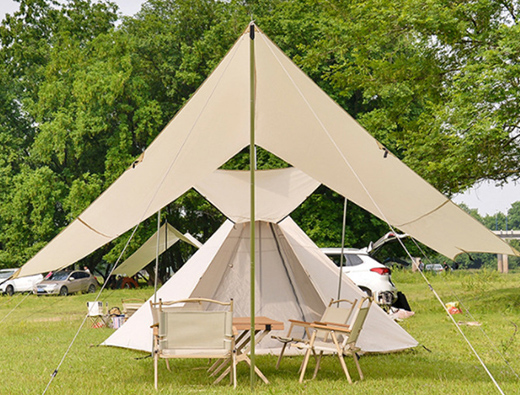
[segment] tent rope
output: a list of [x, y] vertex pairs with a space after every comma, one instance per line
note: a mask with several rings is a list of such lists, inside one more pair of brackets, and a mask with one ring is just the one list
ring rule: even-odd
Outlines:
[[[502, 394], [504, 393], [502, 389], [490, 371], [487, 366], [471, 343], [454, 318], [452, 314], [449, 313], [448, 309], [445, 304], [432, 285], [425, 275], [423, 271], [419, 270], [420, 274], [430, 290], [441, 305], [450, 319], [457, 329], [459, 333], [465, 341], [479, 362], [494, 384], [498, 391]], [[415, 264], [411, 254], [404, 244], [404, 242], [400, 238], [396, 238], [401, 245], [412, 262], [412, 266]], [[413, 237], [412, 239], [419, 248], [425, 259], [429, 260], [424, 252], [417, 243]], [[395, 231], [392, 226], [388, 224], [393, 232]]]
[[[313, 115], [321, 127], [340, 156], [341, 157], [371, 201], [383, 220], [390, 228], [394, 233], [395, 230], [383, 211], [377, 203], [360, 177], [357, 173], [352, 165], [340, 149], [336, 142], [330, 134], [327, 128], [312, 106], [285, 67], [281, 61], [274, 52], [270, 45], [266, 45], [270, 50], [272, 55], [276, 59], [288, 78], [291, 82], [307, 106], [309, 110]], [[503, 394], [502, 390], [487, 367], [455, 321], [450, 314], [450, 317], [462, 336], [466, 341], [499, 391]], [[441, 299], [423, 274], [422, 275], [425, 280], [436, 297], [443, 307], [446, 312], [448, 311]], [[401, 240], [399, 240], [401, 244], [406, 251], [408, 255], [412, 258], [409, 252], [404, 245]], [[268, 42], [267, 38], [262, 35], [260, 35], [265, 42]]]
[[28, 296], [32, 294], [30, 293], [28, 293], [13, 309], [9, 311], [7, 315], [0, 321], [0, 323], [2, 323], [10, 316], [13, 311], [15, 311], [20, 304], [27, 299]]
[[[84, 318], [75, 335], [69, 345], [58, 365], [51, 375], [51, 377], [47, 385], [42, 394], [43, 395], [46, 393], [51, 384], [58, 373], [61, 366], [65, 360], [77, 338], [85, 323], [88, 317], [88, 311], [84, 317]], [[137, 224], [134, 228], [125, 245], [118, 258], [112, 268], [107, 278], [108, 279], [116, 268], [134, 236], [140, 224]], [[96, 303], [99, 299], [103, 290], [105, 289], [108, 282], [105, 281], [98, 292], [94, 301]]]
[[[512, 373], [520, 380], [520, 377], [503, 354], [489, 336], [485, 330], [481, 327], [478, 327], [484, 336], [488, 341], [488, 342], [492, 347], [494, 352], [498, 354], [509, 368]], [[451, 292], [454, 298], [459, 302], [470, 317], [471, 320], [476, 321], [475, 317], [473, 315], [468, 307], [464, 303], [457, 293], [451, 288]], [[428, 261], [426, 262], [432, 263], [431, 259], [426, 255], [423, 249], [416, 240], [412, 238], [413, 242], [421, 253], [423, 257]]]

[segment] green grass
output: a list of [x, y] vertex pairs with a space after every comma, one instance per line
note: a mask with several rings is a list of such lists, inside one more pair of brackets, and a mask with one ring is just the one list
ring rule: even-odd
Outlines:
[[[274, 368], [276, 356], [257, 356], [257, 364], [271, 382], [270, 386], [257, 381], [255, 392], [265, 394], [314, 394], [318, 393], [339, 394], [345, 393], [356, 394], [490, 394], [499, 393], [493, 383], [419, 275], [396, 271], [393, 276], [400, 290], [404, 292], [416, 314], [400, 324], [421, 343], [416, 349], [394, 354], [363, 356], [360, 361], [366, 379], [359, 382], [352, 360], [346, 360], [356, 383], [349, 386], [335, 358], [326, 358], [316, 379], [298, 383], [298, 371], [302, 357], [286, 357], [278, 371]], [[173, 372], [168, 372], [162, 360], [160, 364], [158, 393], [153, 388], [153, 361], [140, 352], [97, 346], [111, 334], [113, 329], [95, 329], [87, 322], [79, 334], [48, 390], [47, 394], [227, 394], [251, 393], [248, 366], [242, 363], [238, 370], [238, 387], [235, 391], [225, 383], [214, 385], [206, 373], [208, 362], [204, 360], [176, 360], [171, 363]], [[0, 297], [0, 363], [2, 374], [0, 382], [0, 394], [41, 394], [71, 343], [86, 313], [86, 302], [94, 299], [92, 295], [74, 295], [66, 297], [43, 297], [17, 295]], [[482, 327], [462, 326], [463, 330], [505, 393], [510, 394], [519, 393], [520, 381], [511, 368], [520, 375], [520, 341], [517, 331], [520, 319], [520, 273], [505, 275], [487, 271], [453, 273], [446, 275], [429, 275], [428, 279], [445, 302], [460, 300], [469, 312], [456, 317], [457, 322], [479, 321]], [[153, 291], [149, 288], [134, 290], [104, 291], [100, 299], [112, 306], [121, 306], [121, 297], [148, 297]], [[311, 376], [313, 364], [312, 359], [307, 376]], [[12, 310], [20, 302], [19, 308]]]

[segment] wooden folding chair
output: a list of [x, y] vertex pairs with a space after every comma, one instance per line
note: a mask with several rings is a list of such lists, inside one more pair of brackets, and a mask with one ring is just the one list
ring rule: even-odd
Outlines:
[[336, 323], [327, 322], [321, 323], [312, 323], [313, 332], [309, 343], [300, 344], [300, 346], [307, 349], [301, 368], [300, 379], [300, 384], [303, 380], [311, 352], [314, 353], [319, 352], [313, 377], [315, 378], [320, 367], [321, 359], [325, 353], [337, 355], [343, 370], [349, 382], [353, 383], [345, 363], [344, 356], [352, 356], [355, 362], [361, 381], [364, 377], [359, 362], [357, 354], [361, 349], [355, 345], [360, 334], [369, 311], [372, 302], [371, 298], [367, 297], [362, 299], [356, 308], [350, 325], [344, 325]]
[[[233, 300], [227, 303], [209, 299], [197, 298], [169, 302], [165, 302], [161, 300], [157, 303], [150, 302], [154, 321], [153, 327], [154, 341], [154, 385], [157, 390], [158, 378], [158, 362], [159, 358], [165, 359], [169, 370], [168, 358], [202, 358], [231, 360], [231, 382], [236, 388], [236, 369], [235, 340], [232, 327], [233, 311]], [[191, 307], [192, 303], [200, 305], [204, 304], [218, 304], [226, 309], [221, 311], [209, 311]]]
[[[310, 322], [308, 322], [289, 319], [290, 326], [286, 336], [272, 336], [272, 338], [276, 339], [283, 343], [281, 351], [275, 368], [278, 369], [287, 346], [294, 344], [309, 343], [313, 329]], [[346, 324], [351, 316], [353, 309], [356, 304], [357, 300], [352, 301], [345, 299], [334, 300], [332, 299], [326, 308], [319, 322], [332, 322], [342, 324]], [[297, 329], [301, 333], [299, 336], [295, 336], [293, 330]], [[349, 304], [345, 307], [340, 307], [340, 303], [344, 305]]]
[[145, 303], [145, 299], [133, 298], [129, 298], [127, 299], [121, 299], [122, 307], [123, 311], [122, 312], [124, 316], [124, 320], [125, 322]]

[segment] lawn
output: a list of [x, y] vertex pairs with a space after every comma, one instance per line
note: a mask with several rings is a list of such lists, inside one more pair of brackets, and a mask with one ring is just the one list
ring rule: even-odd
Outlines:
[[[171, 393], [238, 394], [251, 392], [248, 367], [244, 364], [238, 368], [238, 387], [235, 391], [225, 382], [215, 386], [205, 372], [209, 362], [203, 360], [177, 360], [172, 363], [173, 373], [167, 371], [164, 363], [160, 363], [159, 392], [154, 391], [152, 359], [141, 352], [98, 346], [114, 330], [106, 328], [93, 329], [88, 321], [79, 333], [67, 356], [63, 359], [85, 316], [86, 302], [94, 299], [92, 294], [44, 297], [20, 295], [0, 297], [0, 365], [2, 369], [0, 394], [43, 394], [55, 369], [61, 367], [45, 394], [142, 394]], [[356, 382], [349, 386], [335, 358], [326, 358], [317, 379], [298, 384], [298, 371], [302, 357], [285, 357], [280, 370], [275, 369], [276, 356], [257, 356], [257, 363], [272, 384], [256, 383], [256, 393], [283, 394], [349, 393], [354, 394], [494, 394], [499, 392], [469, 347], [445, 313], [424, 281], [417, 274], [396, 271], [392, 276], [399, 289], [404, 292], [416, 314], [400, 324], [421, 343], [416, 349], [394, 354], [363, 356], [360, 362], [366, 379], [359, 382], [352, 360], [346, 361]], [[457, 322], [469, 323], [478, 322], [480, 326], [461, 325], [462, 329], [506, 395], [520, 393], [520, 344], [518, 332], [520, 317], [520, 273], [504, 275], [489, 271], [461, 272], [429, 276], [429, 280], [444, 302], [459, 301], [464, 305], [464, 314], [454, 316]], [[99, 299], [113, 306], [121, 306], [121, 299], [129, 297], [149, 297], [153, 291], [150, 287], [134, 290], [105, 290]]]

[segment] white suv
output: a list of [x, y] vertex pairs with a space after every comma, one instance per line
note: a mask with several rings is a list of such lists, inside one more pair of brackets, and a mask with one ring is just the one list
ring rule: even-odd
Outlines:
[[[397, 290], [391, 279], [391, 270], [373, 258], [368, 254], [367, 249], [344, 248], [343, 271], [358, 287], [374, 299], [378, 304], [388, 306], [392, 305], [397, 300]], [[341, 248], [320, 248], [338, 267], [340, 264]]]
[[43, 280], [43, 276], [41, 274], [10, 279], [10, 277], [19, 269], [0, 269], [0, 294], [7, 294], [11, 296], [16, 292], [32, 292], [33, 286]]

